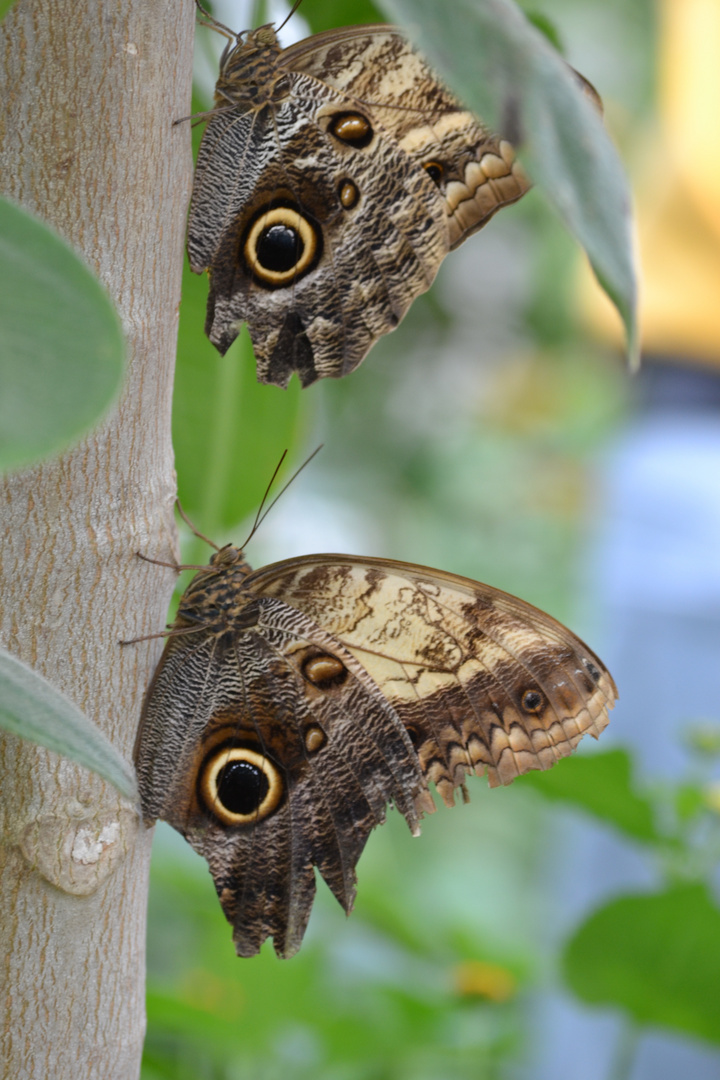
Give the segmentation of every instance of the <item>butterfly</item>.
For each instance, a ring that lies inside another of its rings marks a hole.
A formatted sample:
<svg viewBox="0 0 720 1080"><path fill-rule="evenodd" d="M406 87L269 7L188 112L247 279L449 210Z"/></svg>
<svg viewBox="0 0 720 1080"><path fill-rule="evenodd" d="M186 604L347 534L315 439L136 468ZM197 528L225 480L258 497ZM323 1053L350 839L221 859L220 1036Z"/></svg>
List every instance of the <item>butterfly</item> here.
<svg viewBox="0 0 720 1080"><path fill-rule="evenodd" d="M212 25L230 38L220 63L214 102L198 153L186 243L192 270L210 274L206 333L223 355L247 321L260 381L285 387L295 371L304 387L321 377L341 377L357 367L377 339L398 325L416 296L429 289L445 256L486 223L497 210L519 199L531 186L508 141L493 133L457 101L398 29L384 24L348 27L323 32L282 50L271 24L237 36L209 16Z"/></svg>
<svg viewBox="0 0 720 1080"><path fill-rule="evenodd" d="M167 820L206 859L239 956L253 956L269 936L279 956L292 956L300 946L315 895L315 867L348 913L356 892L355 867L371 831L384 820L389 803L395 805L416 835L422 814L436 809L428 785L450 806L469 773L486 774L491 786L506 784L530 769L546 769L573 750L587 731L596 738L606 725L617 694L613 679L595 654L558 621L518 598L463 577L408 563L335 554L295 557L252 571L240 549L229 544L217 551L186 589L144 704L135 755L144 818Z"/></svg>

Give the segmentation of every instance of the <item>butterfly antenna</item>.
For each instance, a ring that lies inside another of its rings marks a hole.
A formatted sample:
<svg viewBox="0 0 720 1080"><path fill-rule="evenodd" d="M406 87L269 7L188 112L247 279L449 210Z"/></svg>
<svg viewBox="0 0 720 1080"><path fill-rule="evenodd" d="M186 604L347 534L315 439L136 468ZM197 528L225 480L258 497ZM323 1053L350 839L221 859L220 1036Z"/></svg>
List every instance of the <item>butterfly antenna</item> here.
<svg viewBox="0 0 720 1080"><path fill-rule="evenodd" d="M176 504L179 514L195 536L204 541L216 551L220 550L219 546L199 531L184 510L180 502L179 498L176 498Z"/></svg>
<svg viewBox="0 0 720 1080"><path fill-rule="evenodd" d="M199 0L195 0L196 7L203 17L202 24L207 26L224 36L229 37L231 41L236 41L238 36L226 26L220 22L206 9L202 5Z"/></svg>
<svg viewBox="0 0 720 1080"><path fill-rule="evenodd" d="M284 27L292 16L297 10L301 4L302 0L295 0L295 1L289 13L277 29L276 33L279 33Z"/></svg>
<svg viewBox="0 0 720 1080"><path fill-rule="evenodd" d="M268 485L257 513L256 518L250 533L246 540L241 546L241 551L245 548L276 503L298 476L319 452L323 448L321 443L299 467L285 484L263 513L263 507L273 483L287 454L287 449L283 454Z"/></svg>

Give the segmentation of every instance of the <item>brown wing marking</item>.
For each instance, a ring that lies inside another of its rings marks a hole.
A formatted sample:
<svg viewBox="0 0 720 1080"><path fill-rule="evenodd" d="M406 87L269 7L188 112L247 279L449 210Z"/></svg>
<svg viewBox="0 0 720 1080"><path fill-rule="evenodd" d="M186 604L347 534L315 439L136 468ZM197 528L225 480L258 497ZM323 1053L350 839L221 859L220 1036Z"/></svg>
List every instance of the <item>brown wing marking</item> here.
<svg viewBox="0 0 720 1080"><path fill-rule="evenodd" d="M448 803L468 771L487 772L490 784L507 783L527 769L547 768L573 749L587 730L596 737L607 723L616 694L614 683L599 659L578 638L551 617L512 596L468 580L417 566L340 556L312 556L256 571L249 586L254 590L282 594L288 603L307 611L327 626L362 663L411 732L424 772Z"/></svg>

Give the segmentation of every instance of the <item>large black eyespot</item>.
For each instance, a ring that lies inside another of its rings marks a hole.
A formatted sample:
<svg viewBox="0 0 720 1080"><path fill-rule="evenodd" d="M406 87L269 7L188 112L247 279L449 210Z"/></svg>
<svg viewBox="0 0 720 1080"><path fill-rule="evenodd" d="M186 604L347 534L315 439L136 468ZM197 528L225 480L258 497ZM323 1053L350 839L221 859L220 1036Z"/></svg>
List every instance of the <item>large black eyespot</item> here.
<svg viewBox="0 0 720 1080"><path fill-rule="evenodd" d="M322 238L319 226L304 215L295 206L273 206L256 214L241 244L242 253L249 269L260 283L272 288L285 286L295 281L316 264L322 249Z"/></svg>
<svg viewBox="0 0 720 1080"><path fill-rule="evenodd" d="M199 779L199 794L206 808L225 825L238 825L259 822L278 807L284 791L284 783L279 770L266 756L248 747L238 746L224 746L211 754L202 767Z"/></svg>
<svg viewBox="0 0 720 1080"><path fill-rule="evenodd" d="M251 762L243 760L229 762L217 773L217 796L219 801L226 810L234 814L247 815L256 811L267 795L269 788L269 782L264 772Z"/></svg>
<svg viewBox="0 0 720 1080"><path fill-rule="evenodd" d="M344 112L334 116L328 127L329 132L343 142L356 148L361 149L369 145L373 138L374 132L368 120L359 113L351 112Z"/></svg>
<svg viewBox="0 0 720 1080"><path fill-rule="evenodd" d="M263 269L284 274L295 267L300 260L303 252L304 246L301 236L295 229L283 224L277 224L266 229L261 233L257 243L255 252L257 260Z"/></svg>

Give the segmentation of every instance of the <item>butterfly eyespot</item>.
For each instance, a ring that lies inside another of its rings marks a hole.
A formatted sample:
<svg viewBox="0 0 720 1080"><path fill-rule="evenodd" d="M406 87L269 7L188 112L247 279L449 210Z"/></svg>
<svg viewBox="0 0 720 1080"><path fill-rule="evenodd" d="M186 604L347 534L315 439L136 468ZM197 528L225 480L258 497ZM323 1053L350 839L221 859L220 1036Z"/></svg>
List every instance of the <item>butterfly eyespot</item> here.
<svg viewBox="0 0 720 1080"><path fill-rule="evenodd" d="M285 789L284 781L277 767L264 755L250 748L241 746L229 747L225 746L211 754L203 766L199 780L199 796L206 807L221 823L232 826L255 823L267 817L278 807Z"/></svg>
<svg viewBox="0 0 720 1080"><path fill-rule="evenodd" d="M336 138L356 148L366 148L372 140L374 133L370 123L361 114L348 112L336 115L332 120L329 126L329 130Z"/></svg>
<svg viewBox="0 0 720 1080"><path fill-rule="evenodd" d="M440 163L436 161L431 161L423 164L424 168L430 177L437 186L440 186L443 180L445 172L444 166Z"/></svg>
<svg viewBox="0 0 720 1080"><path fill-rule="evenodd" d="M420 740L420 736L418 732L415 728L411 726L407 726L406 729L407 734L414 748L418 747Z"/></svg>
<svg viewBox="0 0 720 1080"><path fill-rule="evenodd" d="M359 200L360 194L358 188L352 181L346 179L341 181L338 190L339 197L342 204L345 209L353 209Z"/></svg>
<svg viewBox="0 0 720 1080"><path fill-rule="evenodd" d="M248 267L259 283L271 288L282 287L294 281L314 267L321 253L322 241L319 227L294 208L287 206L276 206L260 212L249 227L242 245L243 256Z"/></svg>
<svg viewBox="0 0 720 1080"><path fill-rule="evenodd" d="M529 690L523 694L522 701L522 706L525 711L531 713L536 714L540 712L544 705L544 697L539 691Z"/></svg>
<svg viewBox="0 0 720 1080"><path fill-rule="evenodd" d="M320 654L309 658L304 662L302 670L309 682L323 690L342 684L347 676L347 669L337 658L329 654Z"/></svg>
<svg viewBox="0 0 720 1080"><path fill-rule="evenodd" d="M304 736L306 748L309 753L316 753L326 744L326 736L324 731L318 726L312 725L305 730Z"/></svg>
<svg viewBox="0 0 720 1080"><path fill-rule="evenodd" d="M601 673L597 667L589 660L585 659L583 662L589 674L593 680L597 683L601 677Z"/></svg>

